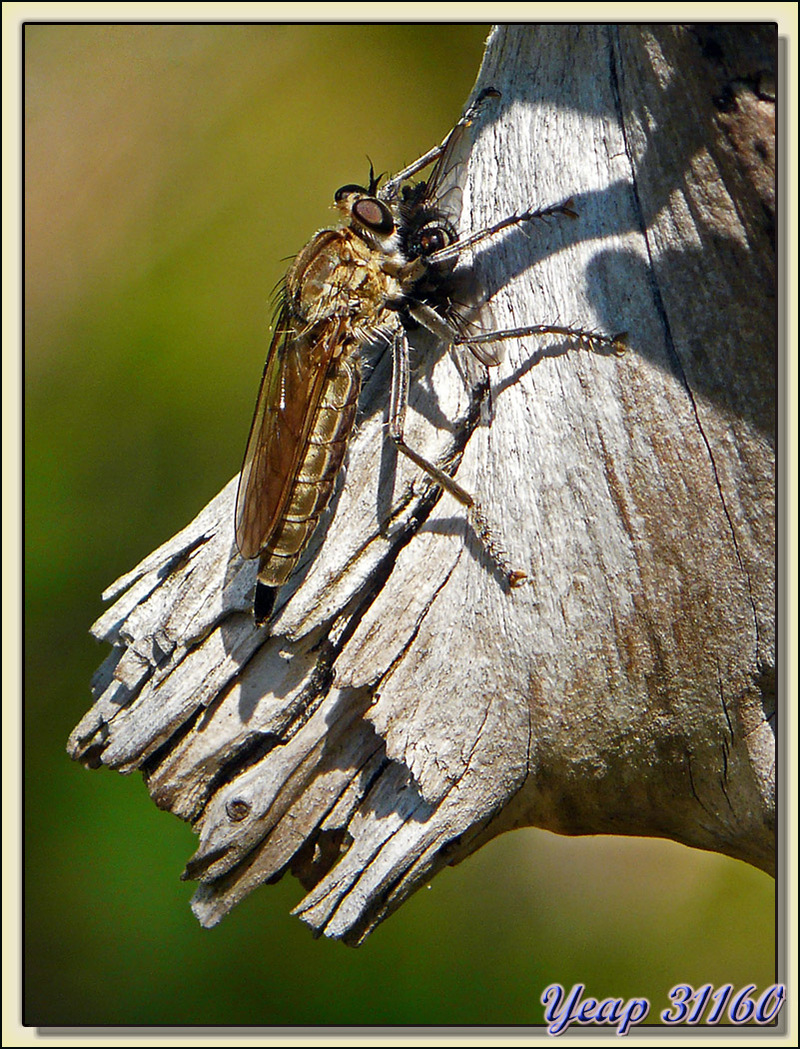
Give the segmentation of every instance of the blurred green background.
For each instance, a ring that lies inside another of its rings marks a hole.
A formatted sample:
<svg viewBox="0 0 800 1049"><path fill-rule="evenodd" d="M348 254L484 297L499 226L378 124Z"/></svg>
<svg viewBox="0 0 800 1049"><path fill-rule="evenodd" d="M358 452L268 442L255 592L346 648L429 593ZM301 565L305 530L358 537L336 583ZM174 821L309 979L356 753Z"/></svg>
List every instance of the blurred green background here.
<svg viewBox="0 0 800 1049"><path fill-rule="evenodd" d="M230 1025L525 1024L542 1022L541 992L550 982L584 983L592 996L648 996L656 1019L674 983L773 983L775 927L773 881L741 863L658 841L561 838L534 830L508 834L416 895L357 951L312 936L288 911L303 895L293 879L257 891L213 932L200 929L187 906L193 888L177 879L195 844L191 829L152 805L141 780L74 766L65 755L66 737L90 704L89 677L106 653L86 633L102 609L100 591L188 522L239 468L266 348L270 294L291 255L332 216L328 206L338 185L366 179L368 152L378 170L395 170L441 139L458 114L476 76L488 26L420 25L81 26L30 25L24 30L26 222L25 401L25 996L24 1023L39 1025Z"/></svg>

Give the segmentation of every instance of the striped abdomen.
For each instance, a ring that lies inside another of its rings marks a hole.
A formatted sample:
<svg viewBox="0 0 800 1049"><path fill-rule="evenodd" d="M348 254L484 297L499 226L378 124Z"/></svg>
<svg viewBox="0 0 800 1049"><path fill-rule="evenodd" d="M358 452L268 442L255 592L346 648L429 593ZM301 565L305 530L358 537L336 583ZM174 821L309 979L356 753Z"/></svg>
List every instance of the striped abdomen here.
<svg viewBox="0 0 800 1049"><path fill-rule="evenodd" d="M310 539L321 515L330 501L335 483L343 461L355 417L361 381L360 365L357 355L345 353L332 360L318 407L310 427L304 451L281 516L260 555L258 581L266 586L276 588L285 583Z"/></svg>

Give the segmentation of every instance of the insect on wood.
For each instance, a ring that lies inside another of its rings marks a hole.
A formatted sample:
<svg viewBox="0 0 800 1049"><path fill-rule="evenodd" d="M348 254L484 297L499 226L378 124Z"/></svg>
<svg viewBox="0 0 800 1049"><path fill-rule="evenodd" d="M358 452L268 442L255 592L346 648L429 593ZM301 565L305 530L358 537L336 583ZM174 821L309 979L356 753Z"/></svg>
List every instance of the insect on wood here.
<svg viewBox="0 0 800 1049"><path fill-rule="evenodd" d="M389 411L389 436L399 450L465 507L478 537L513 587L526 577L511 568L477 501L456 480L405 443L404 427L409 385L408 331L421 326L447 345L468 347L484 366L499 363L491 344L515 337L555 335L594 351L619 354L624 350L625 334L611 335L545 324L483 333L470 332L463 309L452 299L452 275L462 251L513 226L557 215L576 218L571 199L557 206L520 212L474 233L460 236L445 202L444 185L465 132L488 99L500 97L492 88L484 90L441 144L385 182L371 170L368 186L346 185L337 190L333 201L347 224L318 232L295 258L280 289L278 308L239 483L236 510L236 543L243 558L260 558L253 612L259 624L270 616L276 590L287 581L331 498L354 424L361 383L359 349L380 340L391 342L393 367ZM415 184L409 180L432 164L430 177Z"/></svg>

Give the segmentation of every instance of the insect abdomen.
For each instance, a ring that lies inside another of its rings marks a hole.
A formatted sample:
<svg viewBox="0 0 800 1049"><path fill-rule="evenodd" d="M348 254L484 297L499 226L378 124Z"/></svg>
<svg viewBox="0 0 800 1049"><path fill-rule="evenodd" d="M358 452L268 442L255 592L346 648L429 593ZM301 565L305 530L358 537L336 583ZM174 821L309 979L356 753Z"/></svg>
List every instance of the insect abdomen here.
<svg viewBox="0 0 800 1049"><path fill-rule="evenodd" d="M266 586L277 588L285 583L310 539L321 515L329 503L344 457L355 416L361 381L358 357L342 355L333 361L306 443L305 452L282 514L260 556L258 581Z"/></svg>

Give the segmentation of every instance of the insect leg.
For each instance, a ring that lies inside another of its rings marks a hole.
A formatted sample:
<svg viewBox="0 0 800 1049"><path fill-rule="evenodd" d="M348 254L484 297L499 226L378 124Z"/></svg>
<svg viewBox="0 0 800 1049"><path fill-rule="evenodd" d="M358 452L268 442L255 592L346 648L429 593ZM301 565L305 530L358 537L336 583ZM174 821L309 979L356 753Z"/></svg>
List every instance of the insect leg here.
<svg viewBox="0 0 800 1049"><path fill-rule="evenodd" d="M428 255L423 261L429 264L447 262L457 259L464 248L472 246L501 232L510 227L551 217L555 215L563 215L570 218L578 218L577 213L574 209L574 201L570 199L561 204L539 209L530 209L521 213L509 216L491 226L468 235L455 241L451 244Z"/></svg>
<svg viewBox="0 0 800 1049"><path fill-rule="evenodd" d="M409 386L409 364L407 339L404 331L397 331L394 336L392 344L393 370L389 412L389 435L396 447L445 490L454 496L466 508L473 527L484 548L504 576L509 586L514 587L519 586L527 576L524 572L511 568L508 558L475 498L452 478L411 448L404 440L404 428ZM435 315L442 324L446 323Z"/></svg>
<svg viewBox="0 0 800 1049"><path fill-rule="evenodd" d="M409 387L409 364L407 339L404 331L400 331L395 334L392 344L392 354L393 368L389 413L389 436L396 447L443 488L449 492L468 509L475 506L475 499L452 478L407 445L404 438L404 429Z"/></svg>
<svg viewBox="0 0 800 1049"><path fill-rule="evenodd" d="M538 336L559 335L581 347L597 353L620 356L627 351L627 332L622 332L611 335L584 329L550 325L531 325L518 328L500 330L462 337L458 336L453 341L455 345L465 345L469 347L532 335Z"/></svg>
<svg viewBox="0 0 800 1049"><path fill-rule="evenodd" d="M620 332L612 335L581 328L539 324L467 335L462 334L427 304L409 300L406 304L407 311L416 321L443 341L455 346L467 346L482 363L489 365L498 363L498 359L477 347L496 342L533 335L538 336L558 335L563 337L578 347L602 354L623 355L627 348L627 332Z"/></svg>

